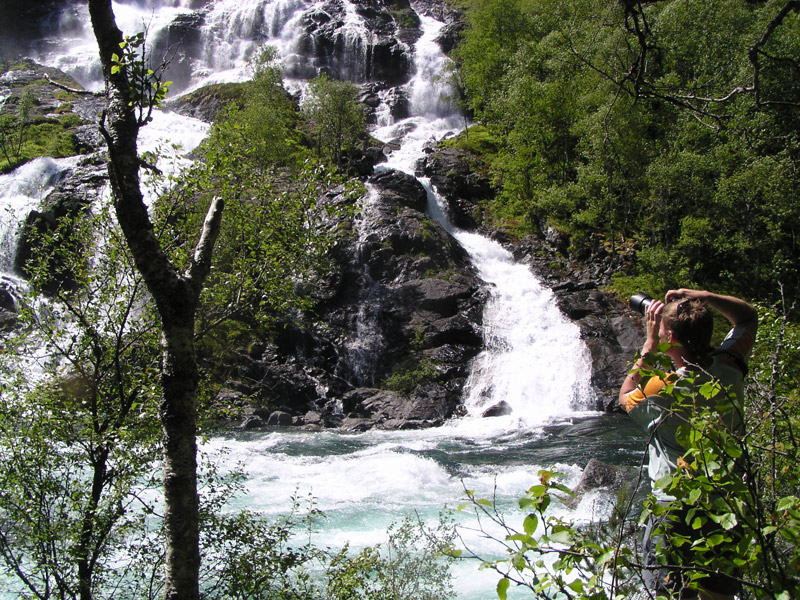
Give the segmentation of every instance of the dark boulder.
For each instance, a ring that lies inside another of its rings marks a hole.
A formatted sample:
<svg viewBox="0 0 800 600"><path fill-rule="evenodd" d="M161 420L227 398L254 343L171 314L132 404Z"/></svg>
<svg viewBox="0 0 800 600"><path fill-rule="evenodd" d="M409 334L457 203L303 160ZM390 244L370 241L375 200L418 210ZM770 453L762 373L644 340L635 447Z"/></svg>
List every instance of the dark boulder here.
<svg viewBox="0 0 800 600"><path fill-rule="evenodd" d="M203 51L201 28L205 22L203 11L178 14L168 26L162 29L148 41L148 52L150 56L163 57L166 63L166 68L163 75L164 80L172 82L170 89L173 94L182 91L188 87L193 77L193 64Z"/></svg>
<svg viewBox="0 0 800 600"><path fill-rule="evenodd" d="M241 102L245 87L240 83L225 83L209 85L167 101L165 106L174 112L201 120L208 123L213 123L217 115L227 104Z"/></svg>
<svg viewBox="0 0 800 600"><path fill-rule="evenodd" d="M455 412L457 399L447 395L439 386L430 385L420 387L411 398L396 391L365 388L356 389L343 397L343 410L345 417L342 423L342 428L360 430L364 428L395 429L422 428L440 425Z"/></svg>
<svg viewBox="0 0 800 600"><path fill-rule="evenodd" d="M10 291L5 288L5 284L0 279L0 332L12 330L17 324L18 320L16 304L13 296Z"/></svg>
<svg viewBox="0 0 800 600"><path fill-rule="evenodd" d="M438 148L424 156L422 167L422 173L430 178L432 184L446 201L449 218L456 227L468 230L474 230L483 219L479 203L492 197L494 190L487 176L481 174L486 170L482 163L476 158L464 151L452 148Z"/></svg>
<svg viewBox="0 0 800 600"><path fill-rule="evenodd" d="M490 417L505 416L511 414L513 411L512 407L505 402L506 401L502 401L484 410L481 416L486 418Z"/></svg>

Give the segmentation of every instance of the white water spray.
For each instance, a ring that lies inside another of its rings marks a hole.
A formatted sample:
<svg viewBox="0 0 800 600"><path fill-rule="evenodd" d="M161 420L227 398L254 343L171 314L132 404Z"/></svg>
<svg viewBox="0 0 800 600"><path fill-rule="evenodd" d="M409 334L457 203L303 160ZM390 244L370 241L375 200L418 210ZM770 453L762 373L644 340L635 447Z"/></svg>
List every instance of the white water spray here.
<svg viewBox="0 0 800 600"><path fill-rule="evenodd" d="M19 225L31 210L37 208L39 204L55 186L79 161L81 157L73 157L62 159L55 159L48 157L40 157L23 165L11 173L0 175L0 210L2 214L0 220L0 273L11 275L13 257L19 231Z"/></svg>

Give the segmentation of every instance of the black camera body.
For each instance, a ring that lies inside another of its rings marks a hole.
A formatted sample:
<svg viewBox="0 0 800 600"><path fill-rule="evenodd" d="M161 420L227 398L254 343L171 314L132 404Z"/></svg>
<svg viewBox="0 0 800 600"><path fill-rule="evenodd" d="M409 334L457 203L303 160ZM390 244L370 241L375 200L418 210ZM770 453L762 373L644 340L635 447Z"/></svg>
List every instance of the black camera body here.
<svg viewBox="0 0 800 600"><path fill-rule="evenodd" d="M644 317L647 307L653 302L653 298L643 292L632 295L629 301L629 305L631 309L640 314Z"/></svg>

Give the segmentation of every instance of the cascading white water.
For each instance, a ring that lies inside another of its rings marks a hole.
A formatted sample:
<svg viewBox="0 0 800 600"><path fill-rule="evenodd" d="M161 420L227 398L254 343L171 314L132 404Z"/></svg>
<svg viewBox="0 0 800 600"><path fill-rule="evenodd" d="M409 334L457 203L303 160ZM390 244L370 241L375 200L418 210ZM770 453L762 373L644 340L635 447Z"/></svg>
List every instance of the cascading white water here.
<svg viewBox="0 0 800 600"><path fill-rule="evenodd" d="M525 266L515 263L511 254L497 243L477 235L460 232L456 236L473 258L483 279L493 285L491 298L485 310L485 350L476 358L467 387L466 406L472 415L504 401L511 411L511 416L529 426L545 423L554 416L566 415L574 410L592 405L590 381L591 366L587 349L580 339L577 327L565 319L555 305L552 292L541 284Z"/></svg>
<svg viewBox="0 0 800 600"><path fill-rule="evenodd" d="M414 510L425 520L434 520L442 506L459 504L465 486L507 506L536 480L538 469L553 466L567 475L567 485L575 483L586 461L587 445L561 436L570 423L588 414L579 410L589 400L589 366L577 329L560 315L551 294L523 265L517 264L506 250L491 240L452 228L435 192L429 191L429 209L469 252L479 273L491 289L491 300L485 312L486 349L475 361L466 401L472 414L431 430L392 432L377 431L347 435L332 432L312 433L288 430L243 433L213 438L202 445L206 452L227 464L244 463L248 472L247 495L236 502L267 514L285 513L293 495L311 493L327 516L315 542L337 548L348 540L355 548L384 541L387 526ZM302 29L303 18L323 12L323 4L302 0L208 0L201 34L203 53L194 66L188 90L213 81L235 81L247 77L246 62L260 43L275 45L292 75L313 71L297 45L308 42ZM406 87L412 117L393 124L386 110L381 112L374 136L401 144L383 168L396 168L412 173L425 144L460 130L463 120L450 106L446 82L439 78L446 60L435 40L443 24L421 13L423 35L414 45L415 75ZM47 64L63 67L86 86L100 86L93 39L79 18L71 16L69 45L42 58ZM114 6L123 31L133 34L149 22L151 34L177 16L189 13L194 0L156 0ZM460 563L455 574L460 600L483 600L494 597L497 576L490 571L477 572L474 563ZM592 441L589 455L604 458L618 452L618 441ZM504 400L514 412L505 417L486 419L478 416L483 409ZM489 554L496 550L479 537L464 533L472 546ZM585 498L573 513L579 517L594 510L595 496ZM164 136L148 126L142 133L156 143ZM204 130L198 125L190 140L184 147L193 147ZM345 11L355 19L350 31L359 27L355 13Z"/></svg>
<svg viewBox="0 0 800 600"><path fill-rule="evenodd" d="M53 159L49 157L41 157L23 165L10 174L0 175L0 210L2 214L0 221L0 273L11 275L14 250L17 241L18 225L30 211L38 207L39 203L78 161L77 157L62 159Z"/></svg>
<svg viewBox="0 0 800 600"><path fill-rule="evenodd" d="M361 201L359 215L354 222L354 228L358 235L357 246L358 257L363 267L364 289L366 293L359 307L355 328L344 342L343 347L345 360L339 360L341 367L349 369L352 373L336 373L357 385L366 387L374 385L373 376L375 369L375 358L380 355L384 342L379 330L379 315L380 303L373 301L380 292L380 287L375 283L363 258L363 248L369 234L369 221L373 208L379 199L377 191L368 184L368 192Z"/></svg>

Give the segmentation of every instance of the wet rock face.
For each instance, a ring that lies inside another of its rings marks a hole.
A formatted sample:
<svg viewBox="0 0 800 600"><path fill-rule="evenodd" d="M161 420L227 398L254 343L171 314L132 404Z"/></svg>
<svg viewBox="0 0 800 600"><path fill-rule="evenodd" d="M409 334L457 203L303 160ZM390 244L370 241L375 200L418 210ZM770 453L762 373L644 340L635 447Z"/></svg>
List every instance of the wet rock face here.
<svg viewBox="0 0 800 600"><path fill-rule="evenodd" d="M347 232L334 252L336 266L313 292L319 303L314 318L305 328L288 328L281 343L263 356L272 361L269 378L288 370L296 380L282 394L263 396L273 406L288 409L305 428L337 427L357 431L373 428L404 428L436 425L459 412L461 397L472 359L482 348L481 322L487 289L475 275L463 249L424 213L428 197L418 180L404 173L386 170L368 179L369 192L356 222L329 222L331 231ZM492 232L480 223L480 201L486 197L488 180L476 180L484 170L473 159L451 150L434 150L420 166L445 196L453 219L467 227L477 227L508 247L518 261L528 265L553 292L561 311L578 325L592 360L591 383L597 394L597 409L614 410L618 389L634 350L641 345L642 328L618 300L601 289L617 267L601 259L588 263L571 262L542 233L511 244L501 232ZM335 204L350 202L333 189L324 201ZM499 403L484 413L485 418L504 414L508 408ZM281 388L270 378L272 390Z"/></svg>
<svg viewBox="0 0 800 600"><path fill-rule="evenodd" d="M486 296L485 285L474 272L466 253L440 226L425 215L427 193L416 179L398 171L385 171L368 179L369 193L358 201L361 213L352 224L345 220L328 224L333 231L345 232L333 253L335 266L314 290L317 306L304 325L291 327L252 362L249 380L256 384L264 403L298 416L298 423L310 428L333 426L349 429L426 427L437 425L458 412L471 358L482 349L482 314ZM343 195L329 194L325 202L346 203Z"/></svg>
<svg viewBox="0 0 800 600"><path fill-rule="evenodd" d="M0 278L0 333L11 330L17 325L17 313L15 300L11 292L6 287L6 283Z"/></svg>
<svg viewBox="0 0 800 600"><path fill-rule="evenodd" d="M384 82L387 87L404 84L410 79L412 64L407 41L414 41L420 36L419 23L410 7L396 7L393 14L385 4L366 0L355 4L357 18L348 12L344 3L338 0L325 3L323 10L304 16L305 31L310 43L304 48L317 68L327 71L333 78L357 83L372 82ZM407 26L398 21L401 16L409 15L406 19Z"/></svg>
<svg viewBox="0 0 800 600"><path fill-rule="evenodd" d="M487 176L481 174L486 171L481 164L463 151L452 148L438 148L426 155L421 164L422 173L429 177L433 185L446 201L450 218L454 225L462 229L473 230L483 221L479 203L493 197L495 191Z"/></svg>
<svg viewBox="0 0 800 600"><path fill-rule="evenodd" d="M25 277L29 276L31 261L38 256L47 256L47 275L39 282L46 293L54 293L57 289L68 290L75 290L75 282L69 265L59 258L59 252L53 252L56 246L66 245L77 252L81 251L76 242L64 234L69 228L68 223L80 219L107 180L105 163L98 155L92 155L84 160L69 172L64 173L55 188L42 202L38 210L31 210L21 227L14 255L14 271Z"/></svg>

